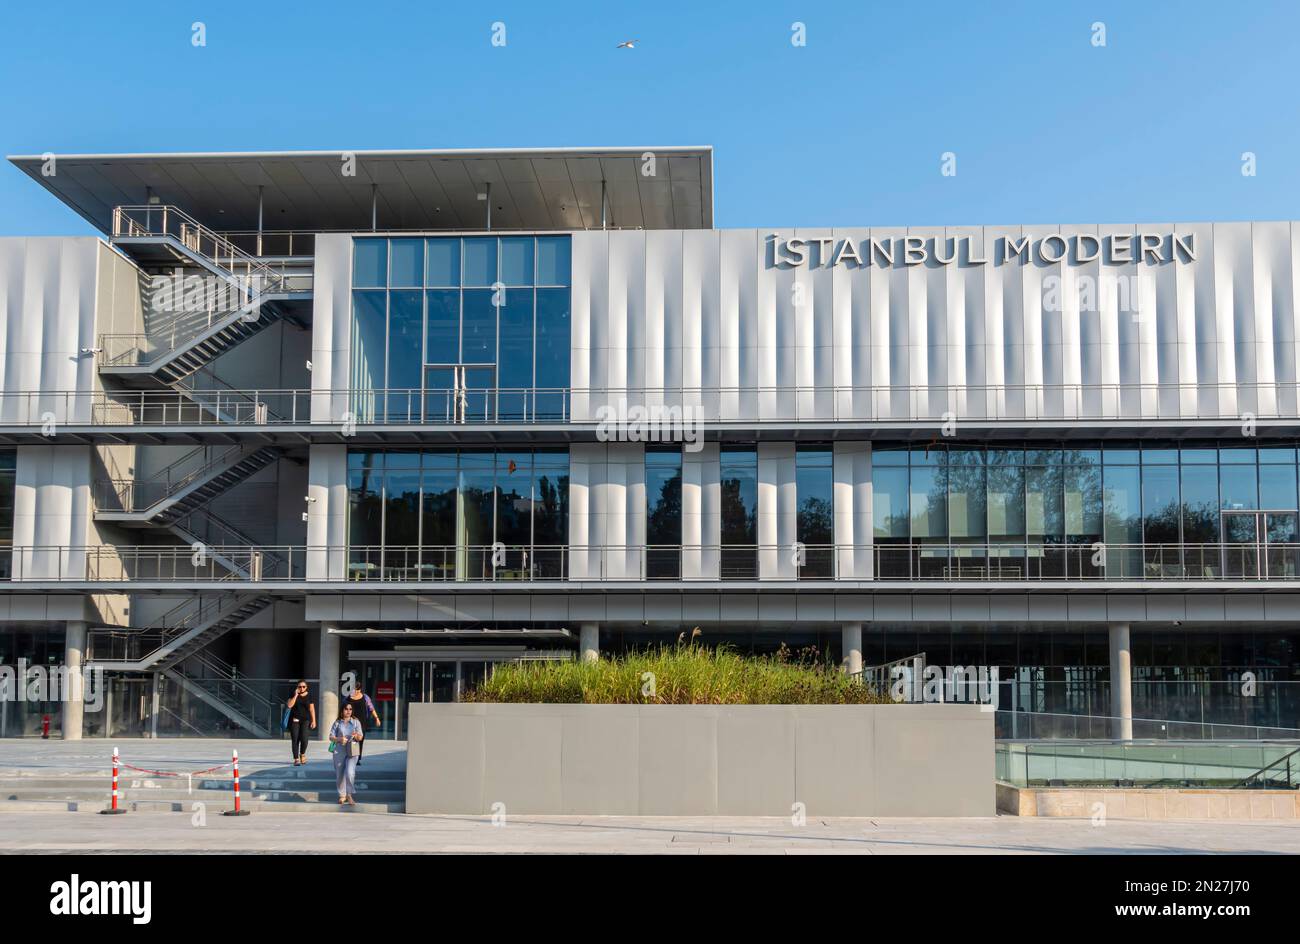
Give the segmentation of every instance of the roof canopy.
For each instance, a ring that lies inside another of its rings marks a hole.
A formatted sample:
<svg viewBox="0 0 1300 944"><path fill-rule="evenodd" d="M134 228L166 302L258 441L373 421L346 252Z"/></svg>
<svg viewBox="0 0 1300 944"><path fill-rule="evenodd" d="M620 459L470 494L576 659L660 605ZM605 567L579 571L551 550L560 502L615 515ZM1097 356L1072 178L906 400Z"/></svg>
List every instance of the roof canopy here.
<svg viewBox="0 0 1300 944"><path fill-rule="evenodd" d="M605 181L608 227L670 229L713 228L711 147L451 150L55 155L52 175L43 173L43 156L12 156L9 160L99 229L108 232L114 206L158 202L175 205L213 229L231 232L257 229L259 186L262 190L264 228L268 231L370 230L373 198L377 200L378 230L484 229L488 204L479 196L490 191L492 229L585 229L601 227L601 187Z"/></svg>

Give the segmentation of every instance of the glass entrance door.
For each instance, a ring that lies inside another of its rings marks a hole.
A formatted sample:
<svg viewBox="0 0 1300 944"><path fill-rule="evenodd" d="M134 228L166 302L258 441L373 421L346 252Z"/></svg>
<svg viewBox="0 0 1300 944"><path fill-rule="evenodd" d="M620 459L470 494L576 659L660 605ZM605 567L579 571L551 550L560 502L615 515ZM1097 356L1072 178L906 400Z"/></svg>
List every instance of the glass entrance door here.
<svg viewBox="0 0 1300 944"><path fill-rule="evenodd" d="M450 363L426 365L424 369L424 416L426 422L456 424L492 421L496 416L496 366L489 364L467 364Z"/></svg>
<svg viewBox="0 0 1300 944"><path fill-rule="evenodd" d="M1222 513L1223 555L1223 572L1226 577L1264 578L1295 576L1300 570L1297 566L1300 557L1297 546L1299 514L1295 511L1232 511Z"/></svg>
<svg viewBox="0 0 1300 944"><path fill-rule="evenodd" d="M453 661L440 662L428 661L400 661L398 665L398 728L395 736L399 739L405 738L409 722L409 705L414 702L455 702L457 690L457 663Z"/></svg>

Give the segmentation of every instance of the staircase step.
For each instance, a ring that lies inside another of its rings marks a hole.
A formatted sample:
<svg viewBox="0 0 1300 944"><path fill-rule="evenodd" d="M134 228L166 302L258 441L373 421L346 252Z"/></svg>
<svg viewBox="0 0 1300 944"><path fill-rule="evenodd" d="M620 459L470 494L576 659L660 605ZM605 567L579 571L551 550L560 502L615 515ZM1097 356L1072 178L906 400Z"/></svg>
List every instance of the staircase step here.
<svg viewBox="0 0 1300 944"><path fill-rule="evenodd" d="M219 803L233 803L233 790L186 790L183 785L178 788L119 788L119 798L131 801L155 801L172 802L201 801ZM318 802L338 799L333 781L313 790L262 790L244 789L241 781L241 802L254 799L270 802ZM6 791L0 794L0 801L44 801L67 802L74 801L91 802L97 800L108 803L111 795L109 790L101 786L99 790L73 791L46 790ZM364 790L359 787L355 795L358 800L380 803L401 802L404 798L405 790Z"/></svg>
<svg viewBox="0 0 1300 944"><path fill-rule="evenodd" d="M404 812L404 801L370 802L359 801L352 807L339 807L336 796L320 802L291 802L248 799L241 797L241 808L250 812L337 813L358 813L383 814ZM78 812L96 814L110 806L105 798L97 800L0 800L0 813ZM182 801L143 800L139 801L119 801L119 808L132 812L173 812L193 814L192 804L202 798ZM209 808L208 813L218 815L231 805L227 802L222 808Z"/></svg>

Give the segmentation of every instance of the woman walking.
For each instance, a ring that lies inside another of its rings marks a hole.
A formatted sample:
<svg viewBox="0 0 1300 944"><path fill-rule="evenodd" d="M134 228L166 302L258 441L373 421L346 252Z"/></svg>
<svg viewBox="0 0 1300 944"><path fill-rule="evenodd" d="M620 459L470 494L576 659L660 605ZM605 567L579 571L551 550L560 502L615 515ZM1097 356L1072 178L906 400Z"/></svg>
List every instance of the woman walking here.
<svg viewBox="0 0 1300 944"><path fill-rule="evenodd" d="M356 753L364 737L360 723L352 717L353 711L351 704L345 701L340 709L339 716L332 726L330 732L336 778L336 783L340 805L355 805L355 776L357 760Z"/></svg>
<svg viewBox="0 0 1300 944"><path fill-rule="evenodd" d="M363 736L373 727L377 728L381 726L381 722L374 705L369 696L365 694L359 682L357 682L352 692L344 699L343 703L350 705L353 711L352 716L361 726ZM357 753L357 766L361 763L364 746L359 742Z"/></svg>
<svg viewBox="0 0 1300 944"><path fill-rule="evenodd" d="M309 694L307 681L299 680L293 693L287 701L287 707L289 714L289 727L294 766L306 766L306 750L310 731L314 731L317 726L316 707Z"/></svg>

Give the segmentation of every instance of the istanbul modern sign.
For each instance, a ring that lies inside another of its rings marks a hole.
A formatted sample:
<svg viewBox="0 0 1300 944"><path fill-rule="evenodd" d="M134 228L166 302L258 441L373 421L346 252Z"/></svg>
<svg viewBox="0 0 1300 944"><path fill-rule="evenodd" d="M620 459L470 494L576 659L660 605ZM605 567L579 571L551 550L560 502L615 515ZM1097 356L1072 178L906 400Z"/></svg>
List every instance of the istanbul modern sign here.
<svg viewBox="0 0 1300 944"><path fill-rule="evenodd" d="M1063 262L1074 264L1100 261L1108 265L1196 260L1194 234L1142 232L1101 236L1086 233L1009 236L995 238L991 247L982 248L969 237L870 237L858 240L832 237L783 238L773 233L768 238L768 265L778 267L832 268L839 265L893 267L933 264L998 265L1014 261L1052 264Z"/></svg>

